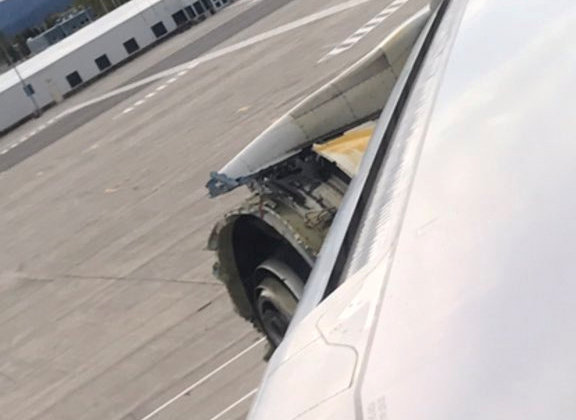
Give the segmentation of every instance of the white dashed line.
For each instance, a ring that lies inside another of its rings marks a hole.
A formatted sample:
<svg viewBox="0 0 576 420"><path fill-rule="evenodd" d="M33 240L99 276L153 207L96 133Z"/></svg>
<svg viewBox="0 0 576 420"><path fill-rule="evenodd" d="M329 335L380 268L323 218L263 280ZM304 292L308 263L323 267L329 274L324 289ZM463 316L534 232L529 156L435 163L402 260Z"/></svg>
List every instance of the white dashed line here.
<svg viewBox="0 0 576 420"><path fill-rule="evenodd" d="M60 114L57 118L61 118L108 99L121 94L171 76L185 69L192 69L200 65L244 49L319 21L375 0L349 0L339 4L328 8L291 22L224 48L211 52L191 61L167 70L114 90L83 103L68 109ZM158 91L165 88L165 86L157 88Z"/></svg>
<svg viewBox="0 0 576 420"><path fill-rule="evenodd" d="M171 405L176 401L207 381L215 375L233 363L258 346L266 341L266 338L262 338L257 341L241 352L190 386L163 404L141 419L139 420L148 420ZM251 393L244 397L244 400L257 391L255 390ZM225 411L234 408L228 407ZM234 403L237 405L242 401Z"/></svg>
<svg viewBox="0 0 576 420"><path fill-rule="evenodd" d="M40 133L59 120L59 117L54 117L48 121L38 126L33 130L23 136L12 145L3 150L3 153L0 154L4 154L15 147L25 142L34 136Z"/></svg>
<svg viewBox="0 0 576 420"><path fill-rule="evenodd" d="M164 85L160 85L153 91L145 95L143 99L138 100L129 107L124 110L122 114L114 116L113 120L120 118L124 114L130 113L136 108L141 106L146 103L147 100L153 97L166 88L168 84L175 82L179 78L176 76L166 81ZM187 73L187 71L183 71L178 74L183 75Z"/></svg>
<svg viewBox="0 0 576 420"><path fill-rule="evenodd" d="M144 98L137 101L132 104L132 106L124 110L122 114L114 116L113 119L114 120L118 119L121 115L131 112L135 108L145 104L147 100L153 97L163 90L169 85L177 81L181 77L187 74L189 70L183 70L178 73L173 77L164 82L166 83L157 87L156 87L154 91L150 92L144 96ZM196 66L194 64L191 68Z"/></svg>
<svg viewBox="0 0 576 420"><path fill-rule="evenodd" d="M65 117L97 103L118 95L148 84L195 68L199 65L247 48L254 45L314 23L358 6L374 1L375 0L349 0L342 3L317 12L305 17L283 25L224 48L211 52L191 61L125 86L65 110L47 123L49 125ZM168 85L164 84L155 89L156 93L165 89ZM133 106L124 110L122 114L131 113ZM400 2L403 4L408 0L396 0L393 4ZM36 135L38 131L33 131L28 137ZM175 80L170 79L167 83L173 83ZM375 19L382 18L377 16Z"/></svg>
<svg viewBox="0 0 576 420"><path fill-rule="evenodd" d="M382 23L391 15L403 6L408 0L395 0L377 15L340 44L320 60L319 63L323 62L330 58L340 54L350 49Z"/></svg>

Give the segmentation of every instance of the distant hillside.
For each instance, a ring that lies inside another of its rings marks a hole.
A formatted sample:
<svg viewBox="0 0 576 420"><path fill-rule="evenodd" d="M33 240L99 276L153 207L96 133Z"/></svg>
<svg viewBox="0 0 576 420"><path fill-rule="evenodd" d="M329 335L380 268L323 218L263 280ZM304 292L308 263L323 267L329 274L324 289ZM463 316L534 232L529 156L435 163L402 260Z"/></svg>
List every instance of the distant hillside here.
<svg viewBox="0 0 576 420"><path fill-rule="evenodd" d="M29 27L41 24L48 15L55 12L60 12L66 10L72 2L72 0L0 0L0 30L8 35L13 35Z"/></svg>

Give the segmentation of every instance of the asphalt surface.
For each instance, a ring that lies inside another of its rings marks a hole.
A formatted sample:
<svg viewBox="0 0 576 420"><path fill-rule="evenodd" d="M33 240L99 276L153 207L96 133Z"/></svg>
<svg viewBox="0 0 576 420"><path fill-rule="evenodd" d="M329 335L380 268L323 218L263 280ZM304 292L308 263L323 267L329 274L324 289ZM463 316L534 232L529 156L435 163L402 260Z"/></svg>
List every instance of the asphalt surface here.
<svg viewBox="0 0 576 420"><path fill-rule="evenodd" d="M141 73L134 77L131 81L136 81L176 66L196 58L221 44L240 32L292 2L294 0L269 0L256 2L254 6L243 11L229 20L224 24L205 34L193 42L187 45L160 62L150 67Z"/></svg>
<svg viewBox="0 0 576 420"><path fill-rule="evenodd" d="M48 124L59 113L157 70L166 68L199 53L192 44L209 33L224 41L218 46L223 48L338 4L344 0L301 0L241 3L155 48L51 110L0 139L0 169L0 383L0 420L74 420L243 419L265 366L265 347L249 324L236 317L223 286L210 276L214 257L203 248L213 224L247 194L241 190L211 201L204 188L208 172L219 168L264 129L327 78L349 66L381 40L393 24L415 7L409 4L345 53L320 63L320 59L384 8L390 1L373 0L238 51L234 51L185 72L85 108L56 123ZM237 21L235 32L227 24Z"/></svg>
<svg viewBox="0 0 576 420"><path fill-rule="evenodd" d="M195 59L226 41L233 36L281 8L294 0L268 0L259 2L228 20L223 21L221 25L214 28L193 41L183 46L175 52L137 74L122 84L129 84L172 68ZM146 84L111 98L60 120L55 124L44 130L41 136L34 142L29 142L24 146L7 154L6 158L0 161L0 172L9 169L23 160L56 141L64 135L80 127L116 105L145 89Z"/></svg>
<svg viewBox="0 0 576 420"><path fill-rule="evenodd" d="M19 163L25 159L33 155L72 132L76 129L93 120L103 113L125 100L136 94L147 86L143 86L100 102L61 119L56 123L49 126L33 137L32 141L27 141L19 147L9 150L0 161L0 172L6 171Z"/></svg>

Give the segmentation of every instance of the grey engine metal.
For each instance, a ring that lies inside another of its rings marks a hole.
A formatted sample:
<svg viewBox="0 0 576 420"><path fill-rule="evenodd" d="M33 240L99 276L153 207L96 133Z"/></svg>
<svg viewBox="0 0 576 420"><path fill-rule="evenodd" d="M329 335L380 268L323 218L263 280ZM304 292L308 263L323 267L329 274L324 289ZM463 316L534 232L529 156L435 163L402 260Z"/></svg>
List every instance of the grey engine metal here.
<svg viewBox="0 0 576 420"><path fill-rule="evenodd" d="M386 104L386 100L394 87L408 55L422 27L422 19L412 19L401 26L366 56L335 79L308 97L276 122L259 136L218 172L213 172L207 186L212 197L228 192L250 181L250 177L284 160L310 145L333 137L362 122L377 116Z"/></svg>
<svg viewBox="0 0 576 420"><path fill-rule="evenodd" d="M350 108L342 105L348 100L356 104L357 115L369 116L381 110L392 91L411 50L429 15L429 9L425 8L401 25L372 52L334 81L311 96L259 137L225 167L220 175L214 175L209 185L212 195L218 195L242 184L234 180L226 183L221 182L230 172L225 168L244 168L242 156L259 157L261 167L273 169L296 154L300 149L288 153L287 150L305 146L318 141L318 136L345 131L352 123L352 114L341 124L336 117L343 107L348 113ZM300 204L287 196L270 191L266 177L252 176L249 185L255 193L239 207L226 215L215 227L208 242L208 248L217 252L218 262L215 266L215 274L225 285L239 315L258 325L253 306L249 273L242 273L239 267L238 249L244 246L254 246L253 232L243 239L243 245L234 242L234 236L238 225L247 221L259 223L264 229L269 228L277 238L295 251L309 267L313 266L347 188L347 184L335 175L313 187L305 185L299 189L306 202ZM309 133L306 137L303 131L296 131L297 136L294 140L286 137L286 126L295 126L295 121L308 121ZM263 163L266 155L272 153L278 161ZM360 93L369 95L362 107ZM245 180L249 172L234 172ZM277 146L276 150L269 148L269 144ZM316 117L316 122L312 124L311 116ZM389 60L393 60L394 66L390 67ZM370 155L371 144L366 154ZM285 148L287 142L291 148ZM374 95L376 90L378 99Z"/></svg>
<svg viewBox="0 0 576 420"><path fill-rule="evenodd" d="M362 192L367 182L370 169L382 144L385 132L391 120L396 105L406 85L410 71L418 57L419 52L424 41L423 35L427 33L430 28L424 28L426 24L430 25L429 19L432 10L426 6L404 24L402 28L410 28L414 33L414 44L409 52L412 53L406 59L405 67L399 78L397 83L387 99L389 103L384 109L372 138L365 153L359 172L352 181L325 240L317 262L311 274L311 280L307 283L306 290L292 322L293 327L319 304L323 298L328 285L329 279L339 251L342 245ZM415 39L420 36L417 42Z"/></svg>
<svg viewBox="0 0 576 420"><path fill-rule="evenodd" d="M576 239L576 198L571 192L576 178L573 103L576 92L574 80L576 58L571 47L576 41L576 5L574 1L454 0L448 8L398 126L386 166L399 170L393 197L394 215L388 232L375 216L386 211L377 197L366 207L365 220L372 232L362 232L352 254L357 270L343 285L292 328L271 361L250 419L400 419L405 420L486 419L573 419L576 412L576 384L573 373L576 366L574 254ZM337 394L324 392L337 377L347 379ZM385 167L375 189L386 187L388 173ZM347 351L349 371L343 372L340 354ZM316 268L324 261L333 230L325 244ZM366 316L362 323L350 324L354 317ZM386 235L388 248L375 243ZM308 286L322 273L315 269ZM318 343L315 355L310 350L313 342ZM363 288L375 293L361 295Z"/></svg>

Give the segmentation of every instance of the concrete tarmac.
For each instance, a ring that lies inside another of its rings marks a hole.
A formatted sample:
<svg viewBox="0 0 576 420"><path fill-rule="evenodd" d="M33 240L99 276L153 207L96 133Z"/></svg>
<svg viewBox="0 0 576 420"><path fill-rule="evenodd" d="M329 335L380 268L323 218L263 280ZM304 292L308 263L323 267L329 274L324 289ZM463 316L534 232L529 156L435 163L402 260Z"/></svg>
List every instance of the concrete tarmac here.
<svg viewBox="0 0 576 420"><path fill-rule="evenodd" d="M210 275L214 257L203 247L214 223L247 195L242 189L215 200L208 199L204 186L210 171L219 169L265 128L312 91L351 64L377 44L403 16L411 13L423 0L413 0L346 52L319 63L332 49L385 8L390 0L361 1L354 7L220 57L179 74L97 103L51 125L47 124L59 112L198 54L191 45L208 33L223 34L215 49L221 49L340 4L345 0L282 0L274 10L265 1L238 1L230 9L157 47L65 102L0 139L0 149L9 148L0 158L0 394L0 419L13 420L172 420L187 419L210 420L244 418L263 371L265 347L260 336L234 313L223 286ZM225 25L237 23L237 30Z"/></svg>

